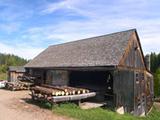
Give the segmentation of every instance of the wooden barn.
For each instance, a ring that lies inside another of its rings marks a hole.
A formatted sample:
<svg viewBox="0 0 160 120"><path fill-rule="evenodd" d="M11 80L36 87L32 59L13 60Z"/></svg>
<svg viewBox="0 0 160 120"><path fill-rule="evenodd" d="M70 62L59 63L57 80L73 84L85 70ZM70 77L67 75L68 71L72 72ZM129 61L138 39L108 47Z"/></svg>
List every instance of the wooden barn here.
<svg viewBox="0 0 160 120"><path fill-rule="evenodd" d="M86 88L92 91L96 92L96 96L90 100L94 100L98 102L102 102L112 106L115 110L119 110L131 113L135 115L142 115L148 113L148 112L152 106L154 93L153 92L153 77L149 70L149 65L147 65L144 56L138 35L136 29L131 29L133 30L129 30L110 34L76 41L66 43L57 45L50 46L31 61L25 65L26 71L33 76L38 76L35 82L37 85L46 84L54 86L68 86Z"/></svg>
<svg viewBox="0 0 160 120"><path fill-rule="evenodd" d="M12 82L16 81L18 76L23 76L25 72L25 68L22 66L9 66L8 71L8 82Z"/></svg>

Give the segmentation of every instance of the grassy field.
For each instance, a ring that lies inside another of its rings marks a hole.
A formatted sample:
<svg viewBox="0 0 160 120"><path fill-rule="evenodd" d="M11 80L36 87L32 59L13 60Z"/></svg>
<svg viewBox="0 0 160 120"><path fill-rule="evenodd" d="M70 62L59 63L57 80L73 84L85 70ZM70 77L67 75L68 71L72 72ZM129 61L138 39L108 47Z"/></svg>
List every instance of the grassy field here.
<svg viewBox="0 0 160 120"><path fill-rule="evenodd" d="M158 107L154 106L152 110L147 117L136 117L128 114L122 115L120 115L112 111L100 108L85 110L80 109L79 107L73 104L61 104L61 105L52 109L54 113L60 114L61 115L65 115L69 117L74 118L78 120L160 120L160 109Z"/></svg>
<svg viewBox="0 0 160 120"><path fill-rule="evenodd" d="M7 74L5 73L0 73L0 80L6 80L7 78Z"/></svg>

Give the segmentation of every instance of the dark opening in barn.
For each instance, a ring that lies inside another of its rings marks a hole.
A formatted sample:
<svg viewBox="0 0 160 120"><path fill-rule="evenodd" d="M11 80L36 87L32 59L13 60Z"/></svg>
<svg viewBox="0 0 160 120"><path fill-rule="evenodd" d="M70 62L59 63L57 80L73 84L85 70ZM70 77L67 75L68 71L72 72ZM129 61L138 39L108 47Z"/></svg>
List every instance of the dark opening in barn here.
<svg viewBox="0 0 160 120"><path fill-rule="evenodd" d="M73 87L77 87L89 89L91 91L96 92L97 95L96 96L94 99L92 97L92 101L97 102L103 102L107 100L110 101L111 99L112 94L113 96L113 78L110 72L104 71L71 71L69 77L69 85Z"/></svg>

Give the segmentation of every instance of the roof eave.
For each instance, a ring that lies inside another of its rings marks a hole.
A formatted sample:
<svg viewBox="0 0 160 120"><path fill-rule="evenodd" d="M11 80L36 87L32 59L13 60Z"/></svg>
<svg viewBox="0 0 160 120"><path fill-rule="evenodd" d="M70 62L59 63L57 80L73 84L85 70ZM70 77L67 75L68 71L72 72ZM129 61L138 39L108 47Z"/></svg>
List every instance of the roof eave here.
<svg viewBox="0 0 160 120"><path fill-rule="evenodd" d="M47 69L62 70L115 70L116 69L116 65L112 65L108 66L78 66L70 67L72 66L58 67L24 67L27 69Z"/></svg>

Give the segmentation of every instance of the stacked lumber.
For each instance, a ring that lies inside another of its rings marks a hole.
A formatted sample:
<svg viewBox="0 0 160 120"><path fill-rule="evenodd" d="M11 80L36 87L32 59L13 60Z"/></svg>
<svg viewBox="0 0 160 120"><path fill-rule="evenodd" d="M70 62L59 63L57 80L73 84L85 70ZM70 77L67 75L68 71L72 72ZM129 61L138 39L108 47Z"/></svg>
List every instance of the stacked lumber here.
<svg viewBox="0 0 160 120"><path fill-rule="evenodd" d="M22 75L24 76L19 76L16 78L20 81L28 82L32 82L37 78L29 75Z"/></svg>
<svg viewBox="0 0 160 120"><path fill-rule="evenodd" d="M18 90L29 90L30 88L33 84L34 83L28 82L17 81L15 82L7 82L5 88L13 91Z"/></svg>

